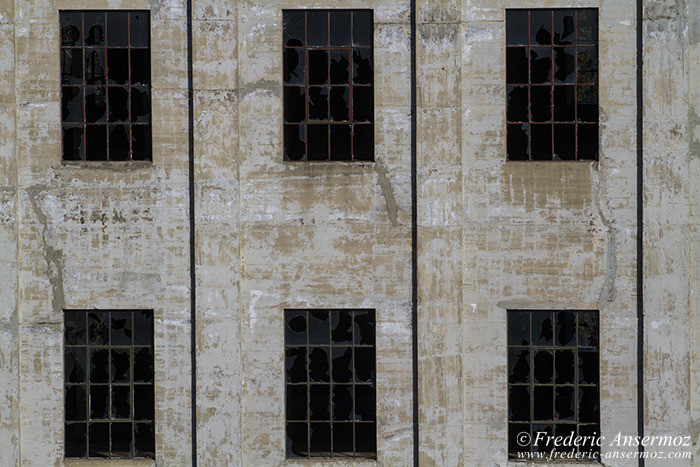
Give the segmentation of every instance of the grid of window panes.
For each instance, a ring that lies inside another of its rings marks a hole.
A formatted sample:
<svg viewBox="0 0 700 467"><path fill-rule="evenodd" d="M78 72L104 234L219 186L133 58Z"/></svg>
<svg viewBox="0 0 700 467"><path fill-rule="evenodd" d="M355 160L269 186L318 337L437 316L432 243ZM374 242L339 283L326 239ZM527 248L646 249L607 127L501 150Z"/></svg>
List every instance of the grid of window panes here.
<svg viewBox="0 0 700 467"><path fill-rule="evenodd" d="M60 11L61 47L61 99L63 160L108 160L112 161L151 160L150 24L149 11L126 11L122 10L94 11Z"/></svg>
<svg viewBox="0 0 700 467"><path fill-rule="evenodd" d="M599 368L599 317L597 311L579 311L573 310L551 311L509 310L507 314L508 352L508 433L510 457L517 458L519 453L529 451L550 453L554 449L562 456L572 452L582 456L578 460L594 460L599 458L600 448L589 441L580 446L555 446L550 442L541 441L534 446L538 431L553 436L594 437L600 435Z"/></svg>
<svg viewBox="0 0 700 467"><path fill-rule="evenodd" d="M308 310L291 309L285 310L286 394L286 457L368 458L376 459L376 396L375 355L375 311L366 309L354 310Z"/></svg>
<svg viewBox="0 0 700 467"><path fill-rule="evenodd" d="M507 97L507 156L509 160L597 160L599 152L598 124L599 120L598 99L598 9L506 9L506 75Z"/></svg>
<svg viewBox="0 0 700 467"><path fill-rule="evenodd" d="M65 314L65 457L90 458L111 458L154 457L155 451L154 436L154 364L153 341L153 310L113 311L93 310L66 310Z"/></svg>
<svg viewBox="0 0 700 467"><path fill-rule="evenodd" d="M371 10L285 10L283 14L284 60L283 68L284 88L284 159L292 161L354 160L363 161L374 161L373 41L373 14Z"/></svg>

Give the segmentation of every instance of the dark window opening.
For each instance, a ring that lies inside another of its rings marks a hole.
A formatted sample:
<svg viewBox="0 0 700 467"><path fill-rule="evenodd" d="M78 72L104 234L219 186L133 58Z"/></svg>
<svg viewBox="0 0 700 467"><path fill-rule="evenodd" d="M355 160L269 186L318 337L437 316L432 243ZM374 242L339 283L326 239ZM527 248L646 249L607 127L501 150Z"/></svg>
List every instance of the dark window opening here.
<svg viewBox="0 0 700 467"><path fill-rule="evenodd" d="M153 310L65 310L65 322L64 356L65 368L65 456L71 458L112 458L155 457L154 416L154 385Z"/></svg>
<svg viewBox="0 0 700 467"><path fill-rule="evenodd" d="M283 57L284 103L284 159L288 161L322 161L326 160L347 161L372 161L374 157L373 42L373 15L371 10L284 10L283 15L284 52Z"/></svg>
<svg viewBox="0 0 700 467"><path fill-rule="evenodd" d="M375 310L306 310L290 309L285 311L286 413L286 452L288 458L307 458L314 457L337 458L365 458L376 459L376 405Z"/></svg>
<svg viewBox="0 0 700 467"><path fill-rule="evenodd" d="M599 160L598 122L598 9L506 9L506 38L507 154L508 160Z"/></svg>
<svg viewBox="0 0 700 467"><path fill-rule="evenodd" d="M128 161L133 160L151 160L150 22L149 11L133 11L112 10L108 11L60 11L61 45L62 156L64 160Z"/></svg>
<svg viewBox="0 0 700 467"><path fill-rule="evenodd" d="M508 310L507 315L508 376L508 420L509 458L522 458L522 452L551 453L553 449L564 461L571 458L566 456L571 452L578 453L577 460L597 460L600 456L600 448L589 438L578 446L567 445L555 446L546 436L566 436L573 433L574 437L597 437L600 433L599 360L599 315L597 311L577 311L571 310L549 311ZM537 443L538 433L543 433Z"/></svg>

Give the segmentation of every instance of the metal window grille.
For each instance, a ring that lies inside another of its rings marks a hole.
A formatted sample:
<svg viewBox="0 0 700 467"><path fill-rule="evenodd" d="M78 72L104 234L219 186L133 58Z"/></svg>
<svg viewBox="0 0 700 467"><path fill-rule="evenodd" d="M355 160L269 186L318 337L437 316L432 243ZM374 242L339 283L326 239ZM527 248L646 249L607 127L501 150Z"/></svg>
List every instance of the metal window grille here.
<svg viewBox="0 0 700 467"><path fill-rule="evenodd" d="M321 161L326 160L349 161L374 161L373 39L373 14L371 10L284 10L283 16L284 51L283 55L284 109L284 159L290 161Z"/></svg>
<svg viewBox="0 0 700 467"><path fill-rule="evenodd" d="M506 9L506 66L507 122L507 156L509 160L598 160L599 151L598 66L598 10L593 8L583 9Z"/></svg>
<svg viewBox="0 0 700 467"><path fill-rule="evenodd" d="M579 453L583 460L597 460L600 455L600 448L591 441L580 446L554 446L552 442L540 442L533 445L539 431L549 436L598 436L600 432L599 365L599 317L597 311L539 311L508 310L507 314L508 350L508 423L509 457L523 459L517 453L531 452L550 453L553 449L560 453Z"/></svg>
<svg viewBox="0 0 700 467"><path fill-rule="evenodd" d="M364 458L376 459L376 414L375 311L366 309L350 310L310 310L288 309L285 313L286 411L287 457Z"/></svg>
<svg viewBox="0 0 700 467"><path fill-rule="evenodd" d="M65 457L92 458L110 458L155 457L154 430L154 387L153 310L65 310L65 326L64 354L65 372Z"/></svg>
<svg viewBox="0 0 700 467"><path fill-rule="evenodd" d="M148 11L132 11L116 10L104 11L89 10L85 11L60 11L61 45L61 86L62 152L64 160L107 160L112 161L151 160L150 16Z"/></svg>

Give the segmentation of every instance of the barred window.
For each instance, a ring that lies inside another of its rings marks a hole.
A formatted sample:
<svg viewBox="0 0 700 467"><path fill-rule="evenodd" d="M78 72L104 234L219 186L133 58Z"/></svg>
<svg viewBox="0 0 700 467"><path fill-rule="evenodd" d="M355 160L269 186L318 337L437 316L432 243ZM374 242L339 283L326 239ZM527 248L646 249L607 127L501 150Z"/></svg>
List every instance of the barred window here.
<svg viewBox="0 0 700 467"><path fill-rule="evenodd" d="M506 9L506 81L507 103L507 156L509 160L597 160L599 155L598 130L598 9Z"/></svg>
<svg viewBox="0 0 700 467"><path fill-rule="evenodd" d="M126 161L131 160L151 160L150 20L148 11L89 11L60 11L61 43L61 85L62 151L64 160Z"/></svg>
<svg viewBox="0 0 700 467"><path fill-rule="evenodd" d="M83 458L110 458L155 457L154 431L154 364L153 341L153 310L66 310L65 314L65 456Z"/></svg>
<svg viewBox="0 0 700 467"><path fill-rule="evenodd" d="M286 409L287 457L376 458L376 409L375 342L375 310L302 310L290 309L285 311L286 391Z"/></svg>
<svg viewBox="0 0 700 467"><path fill-rule="evenodd" d="M291 161L355 160L374 161L373 39L373 15L371 10L284 10L283 17L284 54L283 60L284 104L284 159Z"/></svg>
<svg viewBox="0 0 700 467"><path fill-rule="evenodd" d="M546 436L598 436L600 432L599 373L599 320L597 311L531 311L509 310L507 314L508 352L508 423L509 457L523 459L517 453L530 452L542 452L551 453L553 449L560 453L578 452L581 460L597 460L600 455L600 448L591 442L578 446L554 446L553 442L546 442ZM538 433L543 433L536 443Z"/></svg>

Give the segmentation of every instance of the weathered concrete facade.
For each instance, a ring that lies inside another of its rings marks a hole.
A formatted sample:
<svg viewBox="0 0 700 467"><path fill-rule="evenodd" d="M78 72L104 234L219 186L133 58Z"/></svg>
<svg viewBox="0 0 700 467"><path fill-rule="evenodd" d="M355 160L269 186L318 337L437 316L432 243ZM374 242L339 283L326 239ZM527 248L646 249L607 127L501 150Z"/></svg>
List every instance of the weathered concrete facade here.
<svg viewBox="0 0 700 467"><path fill-rule="evenodd" d="M600 310L601 431L604 436L637 435L637 97L636 0L417 0L417 130L419 409L421 465L502 465L507 463L507 391L506 308ZM409 0L193 0L194 138L198 461L203 465L326 465L330 462L285 461L283 308L363 307L377 309L377 464L412 464L411 221L411 5ZM151 308L155 310L157 465L191 464L190 312L187 29L186 0L0 0L0 402L0 465L61 465L63 461L63 308ZM697 0L645 0L644 41L644 423L646 434L692 436L694 459L673 460L674 465L697 465L700 457L700 299L698 218L700 207L700 5ZM598 7L600 29L600 162L512 162L505 158L505 8ZM374 9L375 163L291 163L282 157L282 8L367 8ZM147 9L151 11L153 163L69 163L60 161L59 9ZM605 461L606 465L637 465L631 460ZM669 461L646 461L650 465L669 465Z"/></svg>

